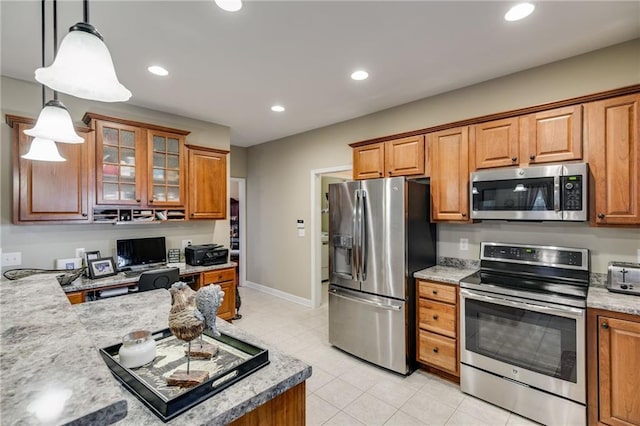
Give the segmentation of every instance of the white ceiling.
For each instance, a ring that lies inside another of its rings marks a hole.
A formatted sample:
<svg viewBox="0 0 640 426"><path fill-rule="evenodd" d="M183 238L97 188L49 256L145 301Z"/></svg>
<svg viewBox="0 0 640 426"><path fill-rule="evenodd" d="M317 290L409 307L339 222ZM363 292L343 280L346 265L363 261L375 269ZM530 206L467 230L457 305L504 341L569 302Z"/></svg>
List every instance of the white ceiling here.
<svg viewBox="0 0 640 426"><path fill-rule="evenodd" d="M535 13L521 22L505 22L502 15L515 2L497 1L245 1L241 12L224 12L211 1L120 1L90 0L90 21L101 33L110 49L120 81L133 92L131 104L230 126L232 145L249 146L313 129L561 59L640 37L640 1L537 1ZM40 64L40 1L30 0L1 0L1 74L33 82L33 72ZM58 2L59 41L71 25L82 20L82 1L62 0ZM146 67L157 63L170 70L170 76L162 78L149 74ZM359 82L351 81L349 74L360 67L369 71L370 79ZM278 102L288 109L283 113L273 113L269 107Z"/></svg>

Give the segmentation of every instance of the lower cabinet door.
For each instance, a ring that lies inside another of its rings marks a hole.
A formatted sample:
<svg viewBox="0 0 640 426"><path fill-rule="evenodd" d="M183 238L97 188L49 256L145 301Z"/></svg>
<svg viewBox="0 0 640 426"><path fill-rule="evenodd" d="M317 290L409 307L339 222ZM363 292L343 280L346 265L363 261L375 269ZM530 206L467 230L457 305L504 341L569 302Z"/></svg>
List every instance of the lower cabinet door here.
<svg viewBox="0 0 640 426"><path fill-rule="evenodd" d="M425 363L449 372L456 374L458 373L457 369L456 340L433 333L422 330L419 331L419 360Z"/></svg>
<svg viewBox="0 0 640 426"><path fill-rule="evenodd" d="M229 281L216 284L220 285L225 294L223 300L222 304L219 308L218 313L218 317L228 321L234 318L235 312L235 281Z"/></svg>

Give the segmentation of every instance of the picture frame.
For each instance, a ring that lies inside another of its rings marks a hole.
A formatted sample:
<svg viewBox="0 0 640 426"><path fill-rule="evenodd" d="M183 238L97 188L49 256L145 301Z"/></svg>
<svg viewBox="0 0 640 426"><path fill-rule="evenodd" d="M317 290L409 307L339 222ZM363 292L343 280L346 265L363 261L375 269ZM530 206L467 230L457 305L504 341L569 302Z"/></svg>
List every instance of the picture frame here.
<svg viewBox="0 0 640 426"><path fill-rule="evenodd" d="M100 258L91 260L88 261L88 265L89 275L91 279L96 279L116 275L117 272L114 261L112 257L108 257L104 258Z"/></svg>
<svg viewBox="0 0 640 426"><path fill-rule="evenodd" d="M100 251L87 251L89 252L85 252L85 263L88 267L89 264L89 261L92 260L100 259L101 257Z"/></svg>

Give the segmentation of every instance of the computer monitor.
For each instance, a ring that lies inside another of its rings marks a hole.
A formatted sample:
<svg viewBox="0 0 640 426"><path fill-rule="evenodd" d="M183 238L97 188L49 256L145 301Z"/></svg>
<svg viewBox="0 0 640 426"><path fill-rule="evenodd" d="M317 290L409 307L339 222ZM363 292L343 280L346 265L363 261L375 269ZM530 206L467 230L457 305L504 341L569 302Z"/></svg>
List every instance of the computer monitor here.
<svg viewBox="0 0 640 426"><path fill-rule="evenodd" d="M119 271L136 270L142 270L166 264L167 259L166 242L165 237L152 237L148 238L141 238L117 240L116 247L117 267Z"/></svg>

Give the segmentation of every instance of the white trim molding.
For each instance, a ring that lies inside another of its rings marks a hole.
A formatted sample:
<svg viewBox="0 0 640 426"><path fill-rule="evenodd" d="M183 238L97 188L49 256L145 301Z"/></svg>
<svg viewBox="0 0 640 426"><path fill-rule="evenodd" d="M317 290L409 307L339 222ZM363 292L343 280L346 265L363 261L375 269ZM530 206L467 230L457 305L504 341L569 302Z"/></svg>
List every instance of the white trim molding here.
<svg viewBox="0 0 640 426"><path fill-rule="evenodd" d="M279 298L296 303L302 305L306 307L313 307L311 299L307 299L297 296L266 286L249 281L245 281L245 287L251 288L256 290Z"/></svg>

